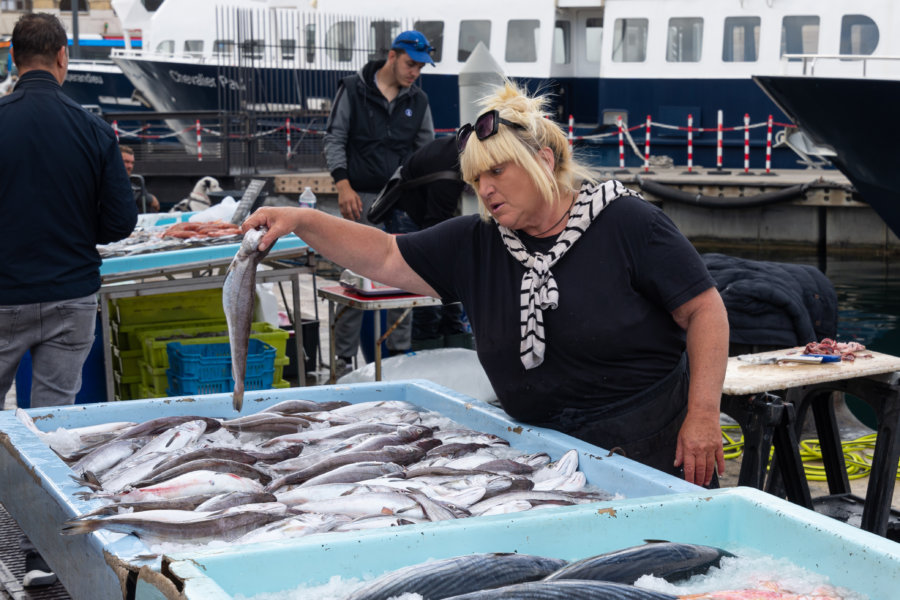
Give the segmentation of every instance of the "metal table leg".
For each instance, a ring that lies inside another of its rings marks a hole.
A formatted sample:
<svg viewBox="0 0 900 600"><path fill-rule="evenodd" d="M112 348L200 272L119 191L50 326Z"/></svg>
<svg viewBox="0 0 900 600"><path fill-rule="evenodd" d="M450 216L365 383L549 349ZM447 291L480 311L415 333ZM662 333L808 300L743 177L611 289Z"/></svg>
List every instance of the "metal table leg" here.
<svg viewBox="0 0 900 600"><path fill-rule="evenodd" d="M375 349L374 353L375 359L375 381L381 381L382 375L382 371L381 332L381 311L377 310L374 314L374 329Z"/></svg>
<svg viewBox="0 0 900 600"><path fill-rule="evenodd" d="M300 293L299 274L291 278L295 339L295 347L297 364L296 367L298 376L298 386L302 387L306 386L306 380L302 326L302 316L300 302Z"/></svg>
<svg viewBox="0 0 900 600"><path fill-rule="evenodd" d="M112 358L112 352L111 335L109 319L108 297L100 291L99 298L102 339L103 353L103 363L107 401L111 403L115 398Z"/></svg>
<svg viewBox="0 0 900 600"><path fill-rule="evenodd" d="M336 350L335 343L335 316L334 307L335 303L329 300L328 307L329 331L329 368L330 372L329 379L329 384L334 384L336 380L335 363L335 354Z"/></svg>

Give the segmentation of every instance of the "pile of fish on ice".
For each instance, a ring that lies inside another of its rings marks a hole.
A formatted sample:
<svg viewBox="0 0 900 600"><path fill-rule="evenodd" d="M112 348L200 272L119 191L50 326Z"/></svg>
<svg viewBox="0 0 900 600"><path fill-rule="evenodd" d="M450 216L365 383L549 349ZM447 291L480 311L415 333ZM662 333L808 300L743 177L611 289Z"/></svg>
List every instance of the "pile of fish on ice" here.
<svg viewBox="0 0 900 600"><path fill-rule="evenodd" d="M643 545L620 549L570 562L564 559L535 555L512 553L486 553L462 555L415 564L392 571L372 580L345 588L340 596L344 600L387 600L391 598L419 598L427 600L718 600L845 600L861 597L844 589L816 582L817 577L804 574L802 580L785 585L741 570L744 559L722 549L710 546L660 541L650 541ZM689 592L690 587L708 588L699 581L723 580L727 576L732 584L743 585L748 579L753 587ZM335 597L320 591L319 599ZM779 570L783 575L785 565L781 564ZM313 597L301 593L295 597Z"/></svg>
<svg viewBox="0 0 900 600"><path fill-rule="evenodd" d="M537 506L575 504L610 499L612 495L588 485L578 466L578 453L572 449L553 463L546 453L526 454L511 448L506 440L494 435L461 428L445 417L402 401L346 402L316 402L301 399L283 401L262 411L232 419L186 416L161 417L140 424L123 422L46 432L39 431L22 410L19 417L70 466L77 481L90 489L78 494L84 499L102 499L108 503L63 524L63 534L82 534L101 529L134 534L150 543L256 542L328 531L347 531L527 510Z"/></svg>

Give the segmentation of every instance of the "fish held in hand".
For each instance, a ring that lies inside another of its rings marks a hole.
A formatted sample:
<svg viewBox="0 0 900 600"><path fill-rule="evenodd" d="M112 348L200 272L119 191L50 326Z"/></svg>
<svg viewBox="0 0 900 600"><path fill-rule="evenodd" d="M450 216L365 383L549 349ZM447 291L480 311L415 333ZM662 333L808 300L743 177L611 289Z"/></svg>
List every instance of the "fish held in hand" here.
<svg viewBox="0 0 900 600"><path fill-rule="evenodd" d="M260 251L258 247L261 239L268 230L264 227L250 230L245 233L240 247L228 269L223 287L223 306L226 317L232 362L232 374L234 381L233 404L235 410L240 411L242 407L249 340L254 306L256 269L270 249Z"/></svg>

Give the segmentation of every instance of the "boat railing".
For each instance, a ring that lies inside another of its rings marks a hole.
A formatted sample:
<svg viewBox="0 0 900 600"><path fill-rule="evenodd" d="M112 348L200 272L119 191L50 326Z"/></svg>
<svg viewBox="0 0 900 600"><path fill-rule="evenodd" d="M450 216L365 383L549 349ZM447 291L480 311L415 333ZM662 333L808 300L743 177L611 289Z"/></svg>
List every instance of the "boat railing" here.
<svg viewBox="0 0 900 600"><path fill-rule="evenodd" d="M782 64L786 73L791 63L802 62L802 75L815 76L815 70L819 63L828 63L833 64L836 60L843 64L855 63L861 67L861 72L856 74L867 77L869 73L869 62L893 62L900 61L900 56L880 55L822 54L784 54L782 58Z"/></svg>

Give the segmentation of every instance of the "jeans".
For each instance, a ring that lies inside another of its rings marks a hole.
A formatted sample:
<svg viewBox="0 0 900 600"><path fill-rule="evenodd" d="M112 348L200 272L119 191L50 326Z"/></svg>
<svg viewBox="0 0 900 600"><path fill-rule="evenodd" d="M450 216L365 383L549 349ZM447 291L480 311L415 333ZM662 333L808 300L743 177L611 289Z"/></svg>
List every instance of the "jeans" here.
<svg viewBox="0 0 900 600"><path fill-rule="evenodd" d="M31 407L44 407L74 404L75 398L82 385L82 368L94 342L98 302L95 294L81 298L34 304L0 306L0 398L5 397L11 386L23 355L30 349L32 360L32 374Z"/></svg>

